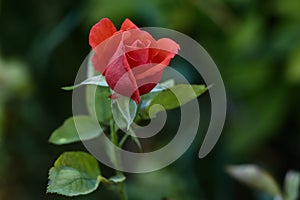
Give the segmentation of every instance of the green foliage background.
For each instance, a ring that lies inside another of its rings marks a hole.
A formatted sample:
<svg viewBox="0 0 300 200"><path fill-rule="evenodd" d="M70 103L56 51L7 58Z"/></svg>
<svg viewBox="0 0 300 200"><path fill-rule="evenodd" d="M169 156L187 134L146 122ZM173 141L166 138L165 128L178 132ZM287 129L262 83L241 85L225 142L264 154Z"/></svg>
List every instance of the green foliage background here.
<svg viewBox="0 0 300 200"><path fill-rule="evenodd" d="M282 180L287 169L299 169L300 165L300 50L300 0L279 0L269 1L247 0L243 1L233 0L154 0L150 1L130 0L94 0L62 1L56 0L36 1L0 0L0 200L28 200L53 199L62 200L67 198L52 194L45 194L47 181L48 171L59 154L66 150L85 150L81 144L72 144L62 147L51 145L47 142L51 132L60 125L67 117L71 116L71 93L60 90L62 86L71 85L81 63L90 50L88 43L88 36L90 27L103 17L110 17L118 27L127 16L139 26L159 26L177 30L190 36L202 44L214 59L223 77L228 97L228 112L226 125L221 138L213 152L206 158L199 160L197 154L209 120L209 94L200 97L202 121L197 139L183 157L167 168L156 172L145 174L130 174L127 180L130 199L161 199L165 197L176 200L205 199L211 200L254 199L264 200L269 198L259 193L255 193L232 180L223 170L227 164L252 163L259 164L272 172L278 180ZM200 76L195 76L189 65L176 58L171 64L193 83L202 83ZM74 200L95 199L116 199L112 192L101 187L98 191L86 196L75 197ZM171 125L177 123L177 118L169 118L163 133L152 141L168 142L176 128ZM101 170L108 174L114 172L102 165ZM170 111L171 116L176 116L177 111Z"/></svg>

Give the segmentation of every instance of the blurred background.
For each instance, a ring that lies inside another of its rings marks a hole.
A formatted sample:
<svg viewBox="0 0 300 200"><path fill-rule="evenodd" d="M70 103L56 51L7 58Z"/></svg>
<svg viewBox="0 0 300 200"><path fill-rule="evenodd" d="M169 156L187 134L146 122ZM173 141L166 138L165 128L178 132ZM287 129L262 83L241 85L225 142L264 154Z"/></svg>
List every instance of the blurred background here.
<svg viewBox="0 0 300 200"><path fill-rule="evenodd" d="M255 163L270 171L281 183L287 170L300 168L300 14L300 0L278 0L270 1L248 0L241 1L235 0L154 0L150 1L128 0L68 0L36 1L0 0L0 200L57 200L70 199L54 194L46 194L46 190L48 171L57 157L65 150L85 150L81 144L73 144L65 146L55 146L47 142L52 131L71 115L71 92L62 91L60 87L72 84L81 63L90 50L88 43L89 28L103 17L108 17L119 27L125 18L129 18L140 27L155 26L173 29L186 34L199 42L209 53L216 63L223 77L228 98L228 111L226 124L220 140L212 152L204 159L198 159L197 154L207 127L210 114L208 93L200 97L202 121L197 139L185 154L177 161L167 168L153 173L128 175L127 186L131 200L150 200L167 198L171 200L199 200L271 199L238 183L226 174L225 167L231 164ZM116 199L115 194L101 186L97 191L86 196L74 197L75 200L96 199ZM201 79L193 74L191 69L179 59L175 60L170 64L183 73L193 83L202 83ZM166 141L173 134L171 125L165 135ZM111 170L101 165L102 171L111 174Z"/></svg>

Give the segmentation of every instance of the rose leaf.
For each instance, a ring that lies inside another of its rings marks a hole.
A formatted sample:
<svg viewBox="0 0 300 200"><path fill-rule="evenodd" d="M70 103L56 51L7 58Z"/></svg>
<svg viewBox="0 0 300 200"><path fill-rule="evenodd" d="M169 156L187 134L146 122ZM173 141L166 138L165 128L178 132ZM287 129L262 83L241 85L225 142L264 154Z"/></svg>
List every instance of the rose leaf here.
<svg viewBox="0 0 300 200"><path fill-rule="evenodd" d="M67 196L75 196L87 194L92 192L97 189L100 183L101 179L100 169L98 165L97 160L89 154L84 152L64 152L55 162L54 167L51 168L49 172L49 180L47 190L48 193L55 193Z"/></svg>
<svg viewBox="0 0 300 200"><path fill-rule="evenodd" d="M196 98L205 92L208 88L204 85L195 85L183 84L179 84L174 86L160 92L152 98L152 100L148 104L146 108L146 113L151 114L150 118L151 117L155 117L157 113L158 113L164 110L170 110L181 106ZM156 106L156 105L160 105L161 106Z"/></svg>
<svg viewBox="0 0 300 200"><path fill-rule="evenodd" d="M82 116L77 116L68 118L61 126L54 131L50 137L49 142L50 142L57 145L67 144L80 141L83 140L89 140L98 137L103 131L100 126L98 122L94 118L87 116Z"/></svg>

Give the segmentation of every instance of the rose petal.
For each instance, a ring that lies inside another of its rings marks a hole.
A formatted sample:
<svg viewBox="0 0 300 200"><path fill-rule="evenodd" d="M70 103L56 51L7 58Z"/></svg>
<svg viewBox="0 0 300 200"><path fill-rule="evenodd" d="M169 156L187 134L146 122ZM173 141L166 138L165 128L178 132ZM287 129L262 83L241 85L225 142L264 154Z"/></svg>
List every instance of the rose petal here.
<svg viewBox="0 0 300 200"><path fill-rule="evenodd" d="M142 86L138 88L140 95L143 95L148 93L158 84L153 84L149 83L149 84L142 85Z"/></svg>
<svg viewBox="0 0 300 200"><path fill-rule="evenodd" d="M151 61L147 61L149 62L141 68L142 67L136 67L138 68L133 71L135 78L137 81L145 79L150 81L152 76L154 84L159 82L158 78L154 78L156 77L160 77L156 74L161 74L164 69L169 65L171 59L177 54L179 49L180 49L179 45L172 40L167 38L163 38L157 41L157 50L159 50L159 54L158 52ZM144 93L144 91L141 92Z"/></svg>
<svg viewBox="0 0 300 200"><path fill-rule="evenodd" d="M122 24L121 27L120 31L125 31L133 29L138 29L138 28L132 21L127 18L126 18Z"/></svg>
<svg viewBox="0 0 300 200"><path fill-rule="evenodd" d="M122 41L124 40L124 35L126 34L120 33L116 34L115 34L98 45L94 50L95 53L92 59L93 64L96 70L105 75L105 71L107 66L111 63L117 58L123 55L124 55L124 46Z"/></svg>
<svg viewBox="0 0 300 200"><path fill-rule="evenodd" d="M129 33L130 35L124 42L125 45L126 55L131 68L133 68L137 66L149 63L154 56L158 53L158 50L154 51L157 47L156 40L148 33L144 31L142 31L138 29L134 29L124 32L125 33Z"/></svg>
<svg viewBox="0 0 300 200"><path fill-rule="evenodd" d="M113 63L112 63L108 66L105 73L105 77L108 84L110 88L111 88L116 92L122 95L131 97L136 103L140 103L140 96L137 85L136 81L128 63L125 55L118 57Z"/></svg>
<svg viewBox="0 0 300 200"><path fill-rule="evenodd" d="M110 37L117 31L113 23L107 18L103 18L96 24L92 27L89 36L89 43L90 45L93 49L102 42L106 39Z"/></svg>
<svg viewBox="0 0 300 200"><path fill-rule="evenodd" d="M139 79L137 80L137 84L139 88L138 90L139 90L140 95L143 95L148 93L158 84L161 79L163 71L161 71L157 73L147 77L143 79Z"/></svg>
<svg viewBox="0 0 300 200"><path fill-rule="evenodd" d="M137 66L139 66L147 63L149 59L149 48L144 48L146 47L139 49L135 50L131 50L131 51L126 53L126 54L130 67L133 68Z"/></svg>
<svg viewBox="0 0 300 200"><path fill-rule="evenodd" d="M180 47L177 43L170 39L166 38L162 38L157 41L158 48L160 49L159 53L153 58L152 62L156 63L160 63L162 65L169 65L171 59L177 54Z"/></svg>
<svg viewBox="0 0 300 200"><path fill-rule="evenodd" d="M171 53L177 54L179 49L180 49L180 47L177 43L172 40L168 38L162 38L158 40L157 39L157 44L160 49L167 51Z"/></svg>
<svg viewBox="0 0 300 200"><path fill-rule="evenodd" d="M146 94L150 92L156 85L160 80L163 72L163 70L157 72L157 73L146 76L146 77L140 75L147 71L149 70L158 64L148 63L150 64L145 64L132 69L132 72L135 78L140 95ZM142 77L141 79L138 77Z"/></svg>

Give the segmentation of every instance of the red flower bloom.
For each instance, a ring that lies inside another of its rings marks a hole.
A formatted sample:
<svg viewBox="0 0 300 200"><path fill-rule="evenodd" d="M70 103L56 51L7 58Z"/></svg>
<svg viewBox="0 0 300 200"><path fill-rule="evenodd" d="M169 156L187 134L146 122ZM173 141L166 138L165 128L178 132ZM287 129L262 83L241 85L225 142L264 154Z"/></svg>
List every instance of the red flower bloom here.
<svg viewBox="0 0 300 200"><path fill-rule="evenodd" d="M140 96L149 93L156 85L160 81L163 71L169 64L171 59L177 54L180 47L173 40L166 38L156 40L147 32L141 30L127 18L124 22L118 32L112 22L107 18L103 18L96 24L91 29L89 37L89 43L95 53L92 59L95 69L105 76L107 82L111 89L120 94L131 97L136 103L140 103Z"/></svg>

